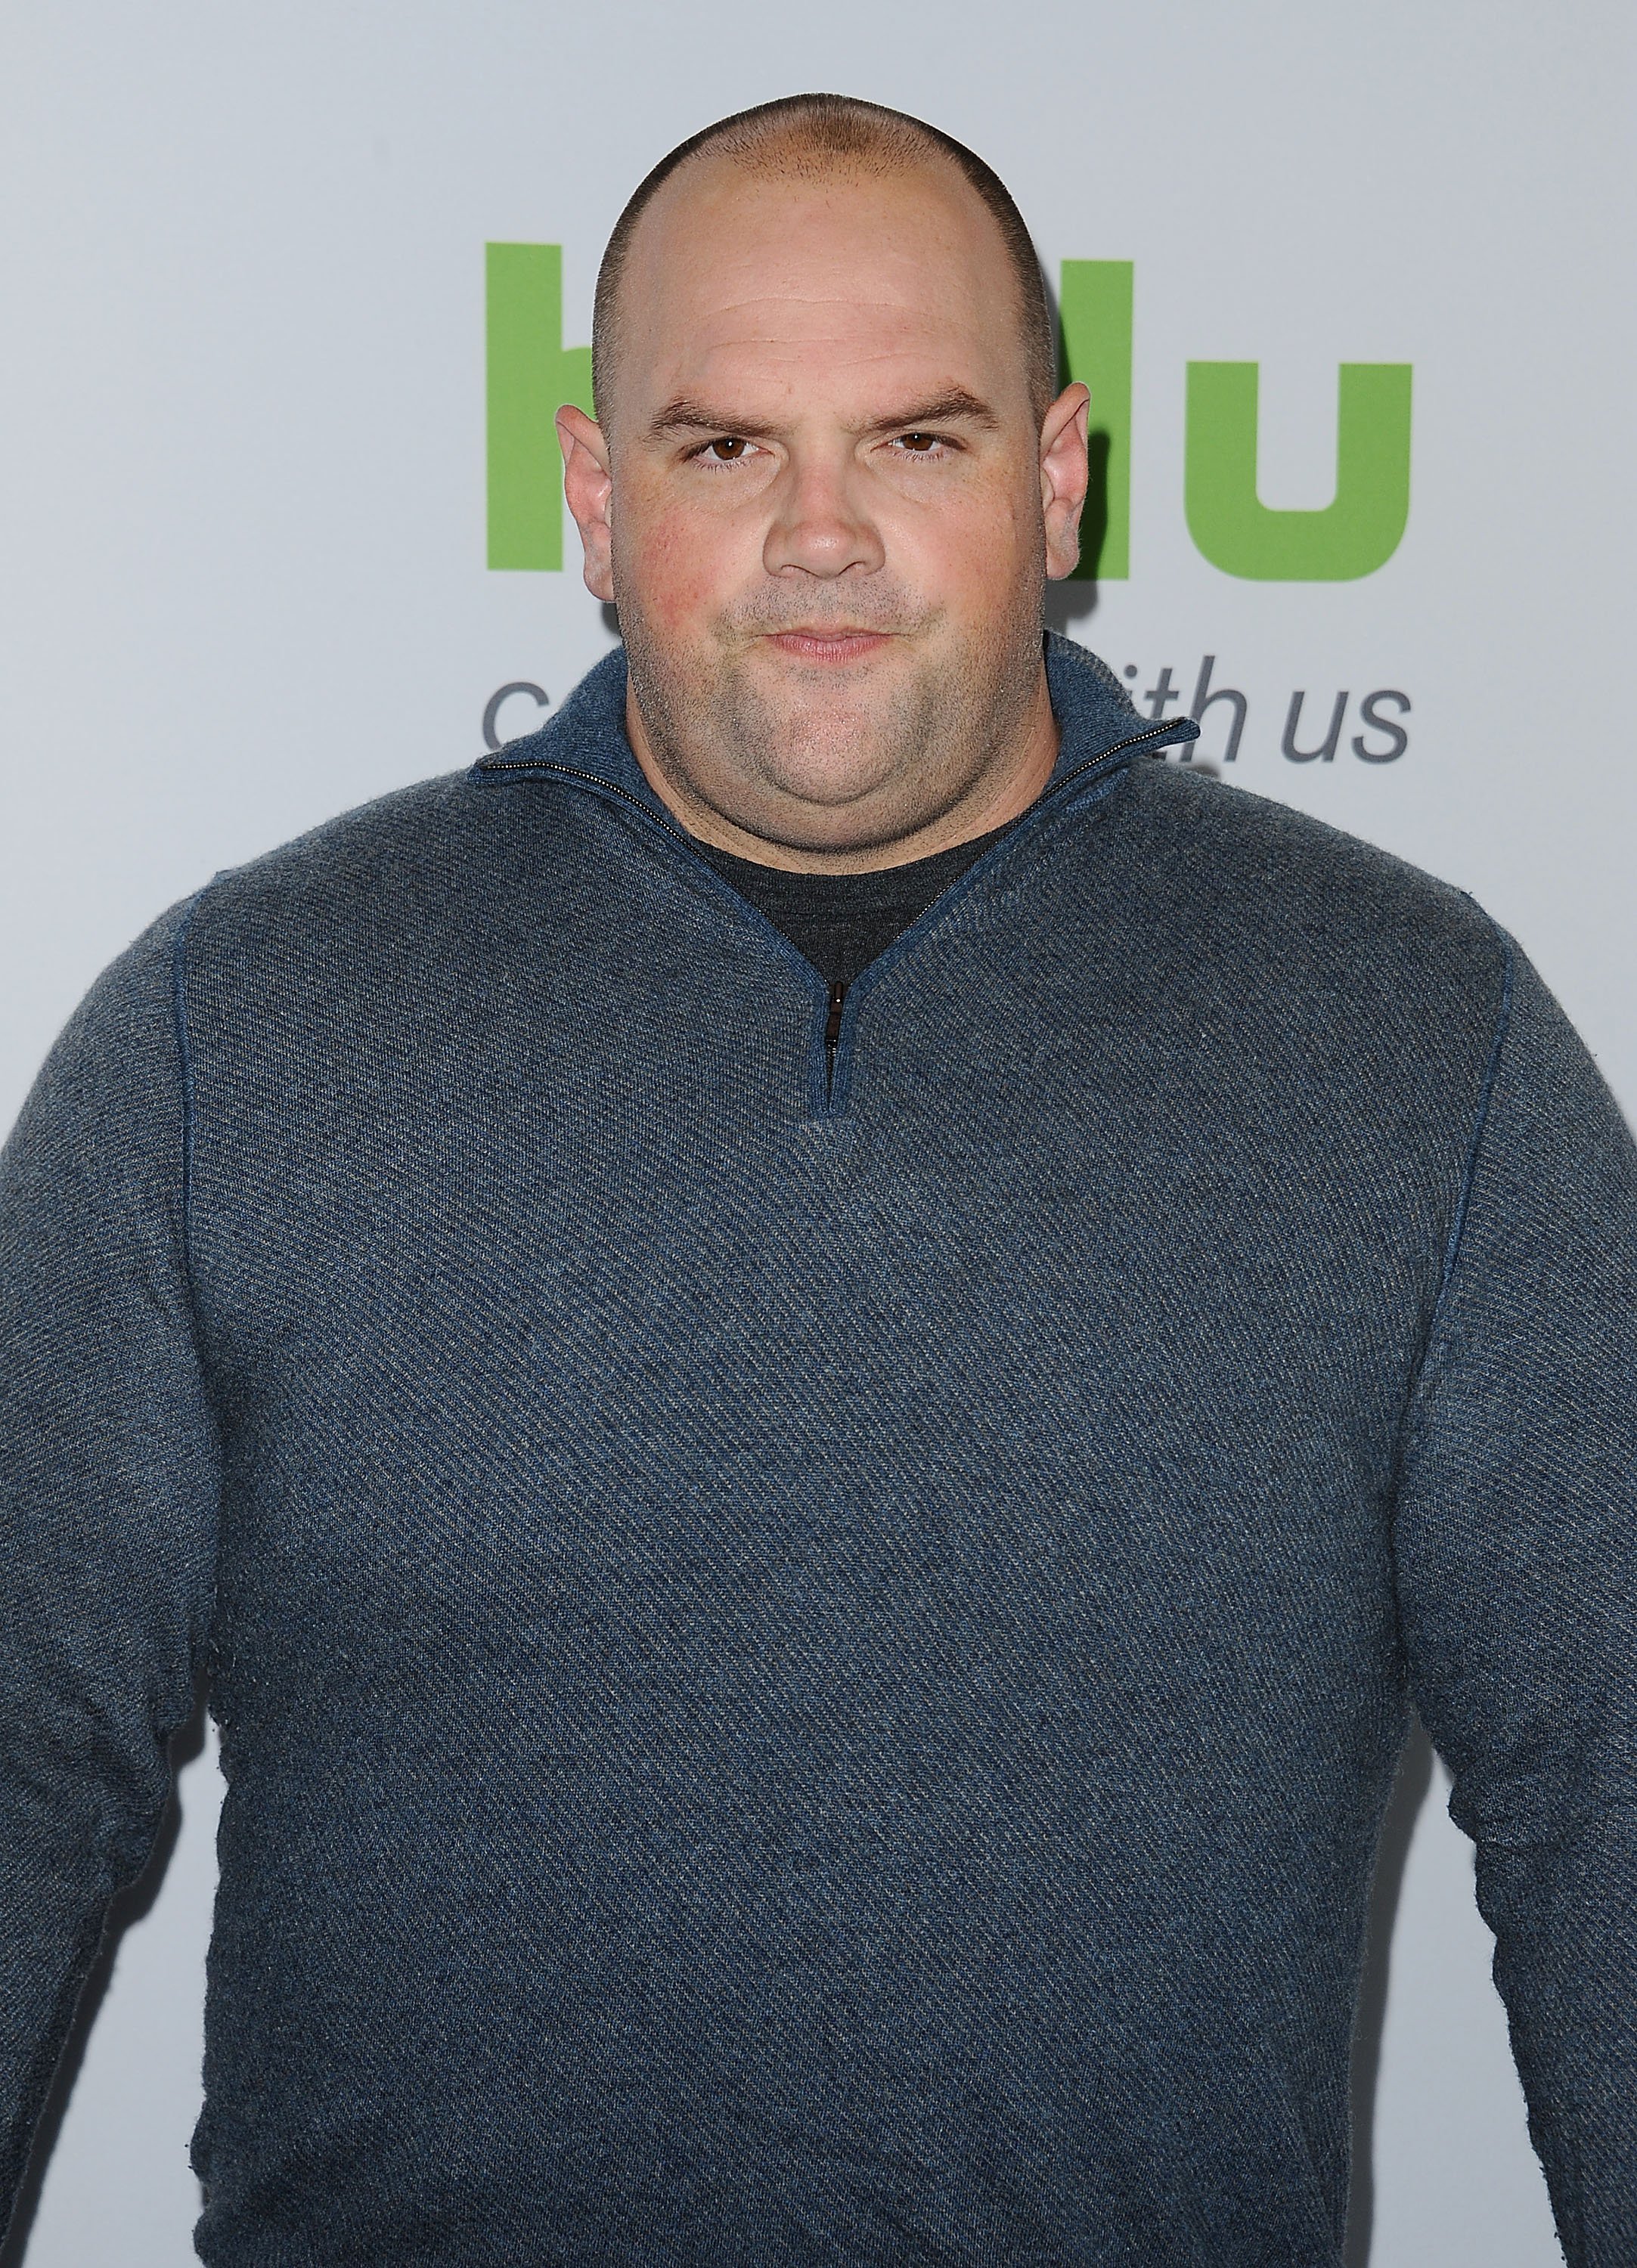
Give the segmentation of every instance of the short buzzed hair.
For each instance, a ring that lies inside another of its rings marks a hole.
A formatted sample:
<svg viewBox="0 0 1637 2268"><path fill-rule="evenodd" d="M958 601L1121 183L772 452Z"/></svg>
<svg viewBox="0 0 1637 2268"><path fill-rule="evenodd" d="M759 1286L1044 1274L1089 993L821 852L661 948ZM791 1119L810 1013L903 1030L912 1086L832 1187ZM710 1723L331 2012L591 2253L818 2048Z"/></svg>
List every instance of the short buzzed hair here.
<svg viewBox="0 0 1637 2268"><path fill-rule="evenodd" d="M937 155L951 161L976 192L999 226L1019 287L1020 345L1025 357L1029 395L1038 421L1058 391L1055 332L1039 257L1015 202L996 173L973 151L940 129L904 113L861 99L829 93L806 93L773 100L732 114L700 130L674 149L651 170L627 202L611 233L597 277L593 328L593 386L598 416L606 425L616 331L616 302L634 232L644 211L662 184L689 158L707 151L737 160L751 170L815 177L851 170L880 174L909 169Z"/></svg>

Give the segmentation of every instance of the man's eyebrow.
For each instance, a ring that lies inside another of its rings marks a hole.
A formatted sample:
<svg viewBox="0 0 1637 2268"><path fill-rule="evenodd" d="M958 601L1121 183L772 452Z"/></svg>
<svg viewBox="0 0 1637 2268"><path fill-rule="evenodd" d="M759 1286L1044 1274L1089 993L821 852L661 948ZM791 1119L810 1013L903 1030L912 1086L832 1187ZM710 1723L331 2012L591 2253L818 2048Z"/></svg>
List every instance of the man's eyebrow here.
<svg viewBox="0 0 1637 2268"><path fill-rule="evenodd" d="M778 429L774 423L722 414L693 397L684 395L673 398L653 418L649 430L655 437L672 431L707 431L714 434L759 439L772 438Z"/></svg>
<svg viewBox="0 0 1637 2268"><path fill-rule="evenodd" d="M956 421L977 424L992 430L998 428L1000 421L992 408L965 388L956 387L859 429L866 432L906 431Z"/></svg>
<svg viewBox="0 0 1637 2268"><path fill-rule="evenodd" d="M992 408L968 390L956 387L852 429L861 436L914 430L958 421L994 430L1000 423ZM678 395L664 405L652 420L649 431L656 438L675 432L696 431L759 440L776 438L781 427L775 422L735 416L689 395Z"/></svg>

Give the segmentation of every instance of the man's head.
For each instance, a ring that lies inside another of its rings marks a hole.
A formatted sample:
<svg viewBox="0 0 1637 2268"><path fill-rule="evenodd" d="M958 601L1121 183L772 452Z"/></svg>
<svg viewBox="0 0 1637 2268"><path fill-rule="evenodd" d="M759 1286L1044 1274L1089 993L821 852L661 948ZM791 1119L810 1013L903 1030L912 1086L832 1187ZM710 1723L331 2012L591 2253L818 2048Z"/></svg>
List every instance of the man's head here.
<svg viewBox="0 0 1637 2268"><path fill-rule="evenodd" d="M808 95L741 114L696 136L649 175L615 230L599 282L593 363L600 423L562 411L569 501L586 541L587 585L617 605L630 666L632 739L655 786L697 831L731 848L788 853L780 863L885 864L998 822L1036 792L1055 746L1039 649L1043 578L1072 568L1086 477L1084 388L1053 397L1053 336L1038 264L1010 197L983 162L918 121L840 98Z"/></svg>

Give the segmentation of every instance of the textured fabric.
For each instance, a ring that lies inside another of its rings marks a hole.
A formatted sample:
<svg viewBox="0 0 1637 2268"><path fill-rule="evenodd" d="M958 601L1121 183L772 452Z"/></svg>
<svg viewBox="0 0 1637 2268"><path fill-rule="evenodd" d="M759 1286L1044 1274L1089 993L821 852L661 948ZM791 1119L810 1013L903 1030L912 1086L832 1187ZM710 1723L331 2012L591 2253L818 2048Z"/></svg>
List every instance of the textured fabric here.
<svg viewBox="0 0 1637 2268"><path fill-rule="evenodd" d="M227 1785L209 1994L200 2252L220 2268L849 2263L1334 2268L1344 2229L1349 2035L1375 1840L1412 1694L1453 1770L1539 2145L1574 2268L1627 2268L1637 2254L1637 1816L1633 1808L1637 1174L1612 1103L1537 978L1468 900L1307 818L1142 755L1179 728L1144 725L1090 659L1051 646L1063 755L1041 801L852 984L827 1080L824 982L665 817L622 735L623 660L606 661L544 731L465 774L390 797L217 882L144 937L100 982L47 1064L1 1175L0 2124L11 2181L111 1891L142 1864L165 1796L164 1743L208 1667Z"/></svg>
<svg viewBox="0 0 1637 2268"><path fill-rule="evenodd" d="M701 843L698 854L810 961L828 983L846 987L1002 836L1004 827L918 860L875 872L833 874L792 872L766 866Z"/></svg>

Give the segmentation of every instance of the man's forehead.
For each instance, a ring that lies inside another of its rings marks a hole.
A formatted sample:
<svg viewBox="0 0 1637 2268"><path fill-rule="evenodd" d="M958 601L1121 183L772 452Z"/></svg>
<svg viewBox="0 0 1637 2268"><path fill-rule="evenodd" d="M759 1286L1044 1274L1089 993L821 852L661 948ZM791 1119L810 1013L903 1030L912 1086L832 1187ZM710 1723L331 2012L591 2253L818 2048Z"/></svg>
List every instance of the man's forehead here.
<svg viewBox="0 0 1637 2268"><path fill-rule="evenodd" d="M952 166L918 166L885 173L770 177L726 159L697 161L665 184L637 226L623 281L623 320L631 324L667 313L810 299L837 307L874 299L909 308L934 304L952 291L962 299L980 298L1008 264L999 231L980 201Z"/></svg>
<svg viewBox="0 0 1637 2268"><path fill-rule="evenodd" d="M994 291L1010 287L1008 257L992 219L953 168L918 167L886 175L766 179L723 162L668 183L638 231L623 284L622 331L642 366L642 391L663 396L684 386L758 375L769 387L800 385L804 364L845 367L863 377L873 362L884 383L911 377L918 362L987 362Z"/></svg>
<svg viewBox="0 0 1637 2268"><path fill-rule="evenodd" d="M822 298L796 292L734 300L698 308L689 323L654 320L642 335L650 380L664 392L686 374L691 383L762 375L769 387L799 389L807 372L850 372L889 383L927 361L986 359L982 328L960 321L960 311L948 304L914 305L861 291L849 297Z"/></svg>

